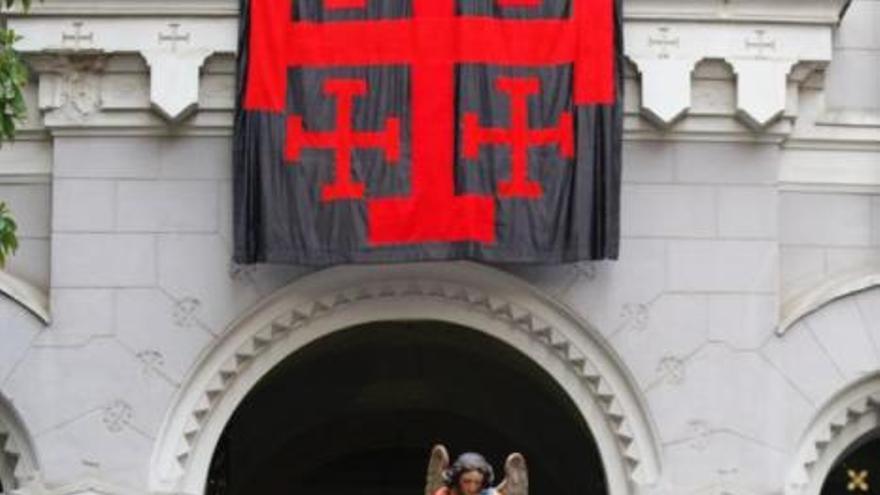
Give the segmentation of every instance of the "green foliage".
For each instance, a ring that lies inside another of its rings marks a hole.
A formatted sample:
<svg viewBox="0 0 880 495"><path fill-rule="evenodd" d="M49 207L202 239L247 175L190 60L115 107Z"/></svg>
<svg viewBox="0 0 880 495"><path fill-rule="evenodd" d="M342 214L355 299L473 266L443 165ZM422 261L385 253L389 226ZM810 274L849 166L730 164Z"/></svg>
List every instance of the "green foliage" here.
<svg viewBox="0 0 880 495"><path fill-rule="evenodd" d="M3 0L3 5L8 9L14 7L18 2L23 6L24 10L28 10L30 8L32 1L30 0Z"/></svg>
<svg viewBox="0 0 880 495"><path fill-rule="evenodd" d="M19 38L13 30L2 28L0 32L0 142L13 139L18 125L26 118L26 107L24 97L24 89L28 79L28 72L18 53L14 49L14 44ZM0 8L10 9L18 5L27 10L31 7L31 0L2 0Z"/></svg>
<svg viewBox="0 0 880 495"><path fill-rule="evenodd" d="M28 80L28 73L25 65L19 55L14 49L14 44L20 39L13 30L5 29L5 23L0 29L0 142L13 139L18 125L26 118L26 106L24 98L24 88ZM18 250L17 226L6 204L0 201L0 268L5 267L7 259ZM0 0L0 12L4 9L10 9L19 5L26 11L31 7L31 0Z"/></svg>
<svg viewBox="0 0 880 495"><path fill-rule="evenodd" d="M20 3L26 12L30 7L33 0L2 0L2 4L0 7L4 7L7 9L13 8L15 5Z"/></svg>
<svg viewBox="0 0 880 495"><path fill-rule="evenodd" d="M28 72L18 53L14 49L14 44L19 38L13 30L4 29L0 31L0 141L13 139L18 125L26 118L26 107L24 97L24 89L28 79ZM12 0L4 0L8 3Z"/></svg>
<svg viewBox="0 0 880 495"><path fill-rule="evenodd" d="M11 213L5 203L0 203L0 268L4 267L8 258L15 253L18 248L17 229L17 225L11 216Z"/></svg>

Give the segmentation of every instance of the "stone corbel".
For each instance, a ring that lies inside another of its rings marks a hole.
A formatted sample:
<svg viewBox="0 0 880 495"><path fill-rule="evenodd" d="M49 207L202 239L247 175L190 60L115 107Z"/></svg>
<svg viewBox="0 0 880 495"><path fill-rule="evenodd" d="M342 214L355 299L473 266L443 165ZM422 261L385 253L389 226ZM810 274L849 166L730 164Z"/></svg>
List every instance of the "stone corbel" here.
<svg viewBox="0 0 880 495"><path fill-rule="evenodd" d="M79 51L75 53L44 55L34 59L33 64L41 75L38 87L38 105L50 125L65 123L82 124L88 122L90 118L101 110L103 104L101 96L102 73L106 65L107 57L102 53L96 52Z"/></svg>
<svg viewBox="0 0 880 495"><path fill-rule="evenodd" d="M632 22L626 25L626 53L642 75L642 114L662 127L668 127L686 114L691 105L691 74L698 62L709 59L724 60L732 67L737 79L737 116L745 124L757 131L761 131L775 122L786 111L788 78L796 64L803 62L830 63L832 54L832 28L828 25L782 25L739 23L718 23Z"/></svg>
<svg viewBox="0 0 880 495"><path fill-rule="evenodd" d="M50 17L10 18L10 26L23 37L18 49L27 53L53 53L70 58L85 55L139 53L150 67L150 97L152 105L162 116L171 121L179 121L198 107L200 71L207 58L214 54L235 54L237 39L237 18L208 19L204 18L140 18L118 19L103 17L83 18L74 20Z"/></svg>

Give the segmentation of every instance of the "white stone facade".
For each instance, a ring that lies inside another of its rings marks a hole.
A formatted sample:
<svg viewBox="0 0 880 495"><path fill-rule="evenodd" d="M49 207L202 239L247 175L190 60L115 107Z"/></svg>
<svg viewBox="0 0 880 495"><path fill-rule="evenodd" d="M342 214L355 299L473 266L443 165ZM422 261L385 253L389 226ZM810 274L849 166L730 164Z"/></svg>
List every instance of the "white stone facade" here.
<svg viewBox="0 0 880 495"><path fill-rule="evenodd" d="M474 267L460 264L337 269L316 273L294 266L241 267L231 263L231 120L235 89L237 2L226 0L47 0L28 16L11 16L34 71L30 121L17 142L0 149L0 199L9 203L21 225L22 247L0 282L7 299L0 303L0 483L23 494L200 494L212 437L252 382L305 340L369 319L441 316L453 302L460 322L503 340L536 360L578 400L604 455L612 495L818 494L824 473L849 444L880 424L880 0L834 0L626 1L627 73L622 255L620 261L547 267ZM373 302L350 302L361 288ZM276 320L303 311L303 321ZM214 411L204 420L192 418L198 411Z"/></svg>

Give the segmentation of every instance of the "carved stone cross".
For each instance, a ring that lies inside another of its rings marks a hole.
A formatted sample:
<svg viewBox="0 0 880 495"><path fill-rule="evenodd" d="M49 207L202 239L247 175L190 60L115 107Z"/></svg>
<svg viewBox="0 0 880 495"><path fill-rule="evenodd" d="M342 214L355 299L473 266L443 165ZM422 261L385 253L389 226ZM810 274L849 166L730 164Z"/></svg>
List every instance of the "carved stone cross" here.
<svg viewBox="0 0 880 495"><path fill-rule="evenodd" d="M77 21L73 23L74 33L62 33L62 43L66 45L72 42L74 50L79 50L81 47L81 43L86 41L90 43L90 44L94 42L94 33L83 34L83 29L84 23L81 21Z"/></svg>
<svg viewBox="0 0 880 495"><path fill-rule="evenodd" d="M177 51L178 43L182 42L189 43L190 39L190 34L188 33L184 35L179 32L180 28L180 23L172 23L168 25L172 32L169 34L160 33L158 37L160 44L165 43L171 43L172 51Z"/></svg>
<svg viewBox="0 0 880 495"><path fill-rule="evenodd" d="M658 54L659 58L666 59L670 57L669 49L673 47L678 48L680 45L680 37L672 37L670 34L670 28L666 27L661 27L657 30L660 32L660 37L650 37L648 42L649 46L658 48Z"/></svg>
<svg viewBox="0 0 880 495"><path fill-rule="evenodd" d="M757 50L759 58L764 56L766 51L775 51L777 47L776 41L771 39L766 39L766 30L760 29L755 31L757 37L753 38L747 38L745 42L746 49L750 51Z"/></svg>

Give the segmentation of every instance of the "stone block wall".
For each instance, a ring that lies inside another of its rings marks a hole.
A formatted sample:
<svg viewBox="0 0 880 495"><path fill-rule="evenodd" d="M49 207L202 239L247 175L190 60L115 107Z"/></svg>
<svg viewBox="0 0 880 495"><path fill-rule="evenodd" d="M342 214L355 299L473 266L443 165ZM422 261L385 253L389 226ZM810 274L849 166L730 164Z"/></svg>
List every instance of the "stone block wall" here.
<svg viewBox="0 0 880 495"><path fill-rule="evenodd" d="M834 192L786 192L781 195L781 215L783 219L780 236L782 255L782 288L785 293L794 294L811 289L831 279L868 274L880 270L880 229L877 218L880 213L880 196L875 194Z"/></svg>
<svg viewBox="0 0 880 495"><path fill-rule="evenodd" d="M853 0L836 36L834 59L828 71L828 102L830 107L861 111L880 111L880 28L880 0Z"/></svg>

